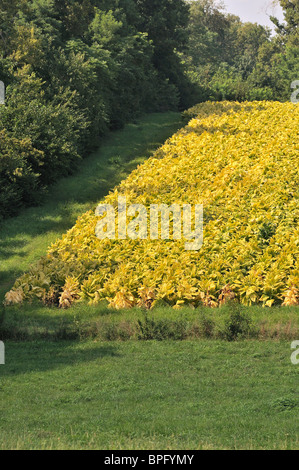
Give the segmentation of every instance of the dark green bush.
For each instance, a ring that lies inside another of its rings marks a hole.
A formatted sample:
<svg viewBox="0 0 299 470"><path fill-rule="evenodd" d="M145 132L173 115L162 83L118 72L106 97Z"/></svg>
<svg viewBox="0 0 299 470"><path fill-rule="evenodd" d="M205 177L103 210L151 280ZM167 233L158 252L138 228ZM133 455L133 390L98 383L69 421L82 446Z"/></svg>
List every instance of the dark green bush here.
<svg viewBox="0 0 299 470"><path fill-rule="evenodd" d="M249 315L241 304L232 301L226 305L221 308L220 313L224 320L223 324L218 328L218 335L219 337L228 341L234 341L236 340L254 336L254 330L251 319Z"/></svg>
<svg viewBox="0 0 299 470"><path fill-rule="evenodd" d="M182 340L186 338L187 334L187 322L183 320L177 320L175 321L167 319L155 319L146 312L143 319L138 321L138 327L139 331L138 335L138 339L143 340L154 340L161 341L166 339L177 340Z"/></svg>

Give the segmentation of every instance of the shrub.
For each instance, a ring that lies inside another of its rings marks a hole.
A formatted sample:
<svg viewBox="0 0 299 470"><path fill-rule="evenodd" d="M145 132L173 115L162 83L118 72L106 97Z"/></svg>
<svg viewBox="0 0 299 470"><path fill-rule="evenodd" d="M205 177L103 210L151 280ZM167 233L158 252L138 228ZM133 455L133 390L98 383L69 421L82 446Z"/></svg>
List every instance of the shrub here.
<svg viewBox="0 0 299 470"><path fill-rule="evenodd" d="M34 148L29 138L19 139L13 137L4 129L0 130L0 186L1 190L0 195L0 219L17 213L22 205L26 205L33 204L37 195L37 190L40 189L39 180L39 174L34 172L29 162L37 161L41 166L43 162L43 153Z"/></svg>
<svg viewBox="0 0 299 470"><path fill-rule="evenodd" d="M159 341L167 339L178 340L182 340L186 338L187 334L187 323L181 320L173 321L166 319L155 319L147 314L145 314L143 320L138 320L138 324L139 330L138 339L143 340L155 340Z"/></svg>
<svg viewBox="0 0 299 470"><path fill-rule="evenodd" d="M241 305L235 302L232 302L221 308L220 314L224 316L224 323L222 328L218 328L218 333L219 337L228 341L233 341L244 338L253 336L253 328L251 319L248 313L244 311Z"/></svg>

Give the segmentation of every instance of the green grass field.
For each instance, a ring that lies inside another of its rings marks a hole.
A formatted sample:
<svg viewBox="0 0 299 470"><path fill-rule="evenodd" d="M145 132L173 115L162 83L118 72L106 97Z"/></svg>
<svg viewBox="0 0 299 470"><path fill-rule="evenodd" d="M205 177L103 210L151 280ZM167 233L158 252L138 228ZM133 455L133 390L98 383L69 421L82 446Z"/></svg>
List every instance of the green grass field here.
<svg viewBox="0 0 299 470"><path fill-rule="evenodd" d="M230 309L212 310L208 309L175 311L169 308L160 307L146 317L144 312L138 309L119 311L109 310L105 304L94 306L79 304L66 311L35 304L11 307L0 313L0 339L5 340L6 352L6 366L0 366L0 449L246 449L298 449L298 366L291 364L291 339L299 339L298 307L265 309L256 307L242 309L240 318ZM73 225L78 215L91 208L181 125L179 113L149 115L119 131L110 134L97 152L84 161L78 173L59 182L51 189L43 205L25 210L17 217L7 220L0 228L0 302L19 275L46 252L48 246Z"/></svg>
<svg viewBox="0 0 299 470"><path fill-rule="evenodd" d="M60 342L7 343L7 366L1 369L0 402L0 449L9 449L197 449L298 449L298 370L290 361L290 344L286 342L265 342L249 341L226 343L221 341L143 342Z"/></svg>

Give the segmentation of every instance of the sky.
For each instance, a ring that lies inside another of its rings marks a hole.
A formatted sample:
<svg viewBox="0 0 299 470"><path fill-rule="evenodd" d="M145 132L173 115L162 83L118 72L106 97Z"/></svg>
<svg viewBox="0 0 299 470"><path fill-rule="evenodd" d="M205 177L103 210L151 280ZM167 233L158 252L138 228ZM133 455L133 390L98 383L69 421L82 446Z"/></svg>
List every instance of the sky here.
<svg viewBox="0 0 299 470"><path fill-rule="evenodd" d="M223 0L223 2L226 6L226 10L230 13L232 13L240 17L243 22L249 21L250 22L256 22L265 26L269 26L273 29L275 29L269 17L271 15L275 16L281 20L283 20L283 13L282 9L276 1L270 0Z"/></svg>

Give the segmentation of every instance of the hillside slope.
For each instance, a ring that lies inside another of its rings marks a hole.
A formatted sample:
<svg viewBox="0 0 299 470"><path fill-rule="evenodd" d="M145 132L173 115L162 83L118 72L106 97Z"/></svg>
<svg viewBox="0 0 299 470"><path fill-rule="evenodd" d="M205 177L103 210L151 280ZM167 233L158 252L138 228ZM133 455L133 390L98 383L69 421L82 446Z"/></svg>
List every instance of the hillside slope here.
<svg viewBox="0 0 299 470"><path fill-rule="evenodd" d="M274 304L299 305L299 148L298 129L299 107L291 103L266 102L244 103L202 103L184 114L191 119L188 125L167 141L155 155L134 171L104 201L116 206L119 195L126 196L127 204L143 204L148 208L150 204L204 204L204 244L200 251L185 251L185 240L99 240L94 233L98 218L91 210L79 218L75 226L49 249L48 255L17 281L12 291L7 294L5 303L10 304L38 297L48 304L57 304L67 308L74 300L87 299L93 302L108 299L111 306L119 308L137 305L149 307L162 300L178 308L183 304L216 306L234 298L247 305L258 303L270 306Z"/></svg>

